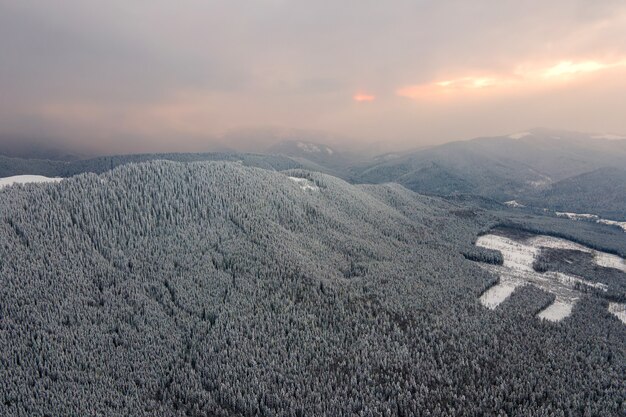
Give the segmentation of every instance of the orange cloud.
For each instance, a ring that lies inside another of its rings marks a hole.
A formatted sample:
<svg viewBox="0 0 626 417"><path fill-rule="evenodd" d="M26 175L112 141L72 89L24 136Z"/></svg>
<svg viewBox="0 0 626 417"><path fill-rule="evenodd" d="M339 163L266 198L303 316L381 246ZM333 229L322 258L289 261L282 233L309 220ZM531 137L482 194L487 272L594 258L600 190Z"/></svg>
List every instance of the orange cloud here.
<svg viewBox="0 0 626 417"><path fill-rule="evenodd" d="M356 94L353 96L353 100L357 102L371 102L375 100L376 98L374 95L359 93L360 94Z"/></svg>
<svg viewBox="0 0 626 417"><path fill-rule="evenodd" d="M395 90L398 96L414 99L431 99L462 95L483 93L484 94L500 93L515 90L547 87L557 82L572 81L587 74L626 66L626 59L606 62L592 60L578 61L565 60L549 66L521 66L510 74L473 75L422 84L405 86Z"/></svg>

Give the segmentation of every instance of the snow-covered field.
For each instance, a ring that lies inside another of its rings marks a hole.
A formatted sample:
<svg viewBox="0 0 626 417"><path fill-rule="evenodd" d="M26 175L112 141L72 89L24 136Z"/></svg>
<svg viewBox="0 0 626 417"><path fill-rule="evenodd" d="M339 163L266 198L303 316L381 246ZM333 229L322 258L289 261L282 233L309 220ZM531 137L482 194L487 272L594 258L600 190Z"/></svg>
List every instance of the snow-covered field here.
<svg viewBox="0 0 626 417"><path fill-rule="evenodd" d="M523 285L523 283L514 281L507 281L496 284L483 293L480 298L480 302L486 307L493 310L510 296L518 286Z"/></svg>
<svg viewBox="0 0 626 417"><path fill-rule="evenodd" d="M556 322L560 321L571 314L575 300L572 301L568 300L560 300L557 298L552 304L538 314L537 317L550 321Z"/></svg>
<svg viewBox="0 0 626 417"><path fill-rule="evenodd" d="M622 222L618 221L603 219L597 215L593 214L585 214L565 212L554 212L559 217L563 217L568 218L574 220L585 220L594 221L598 223L620 227L626 232L626 222Z"/></svg>
<svg viewBox="0 0 626 417"><path fill-rule="evenodd" d="M494 309L511 295L517 287L530 284L556 295L556 301L538 314L539 318L554 321L559 321L570 315L574 305L581 295L577 288L582 285L606 291L606 284L590 282L579 277L552 271L542 273L536 272L533 268L533 263L543 248L564 249L574 250L593 254L595 263L601 266L619 269L626 272L626 265L623 259L617 256L594 250L579 244L563 239L541 235L534 236L523 240L518 240L494 234L479 236L476 242L477 246L500 251L503 257L503 265L495 265L481 264L487 269L499 275L500 281L481 295L480 302L487 308Z"/></svg>
<svg viewBox="0 0 626 417"><path fill-rule="evenodd" d="M598 223L610 225L617 226L621 228L626 232L626 222L613 221L613 220L600 219L596 221L598 222Z"/></svg>
<svg viewBox="0 0 626 417"><path fill-rule="evenodd" d="M309 180L304 178L295 177L289 176L288 178L293 181L295 182L304 190L319 191L319 187Z"/></svg>
<svg viewBox="0 0 626 417"><path fill-rule="evenodd" d="M511 200L503 203L505 205L509 207L515 208L519 208L526 207L525 205L521 204L515 200Z"/></svg>
<svg viewBox="0 0 626 417"><path fill-rule="evenodd" d="M563 217L575 220L594 220L599 219L599 216L592 214L584 214L565 212L555 212L555 214L559 217Z"/></svg>
<svg viewBox="0 0 626 417"><path fill-rule="evenodd" d="M62 180L62 178L51 178L43 176L35 175L20 175L16 176L0 178L0 189L14 184L39 183L54 182L58 182Z"/></svg>
<svg viewBox="0 0 626 417"><path fill-rule="evenodd" d="M594 139L600 139L613 140L617 140L626 139L626 137L621 135L611 134L600 134L602 135L598 135L590 136Z"/></svg>
<svg viewBox="0 0 626 417"><path fill-rule="evenodd" d="M626 304L614 303L609 303L608 309L610 313L614 314L615 316L625 324L626 324Z"/></svg>

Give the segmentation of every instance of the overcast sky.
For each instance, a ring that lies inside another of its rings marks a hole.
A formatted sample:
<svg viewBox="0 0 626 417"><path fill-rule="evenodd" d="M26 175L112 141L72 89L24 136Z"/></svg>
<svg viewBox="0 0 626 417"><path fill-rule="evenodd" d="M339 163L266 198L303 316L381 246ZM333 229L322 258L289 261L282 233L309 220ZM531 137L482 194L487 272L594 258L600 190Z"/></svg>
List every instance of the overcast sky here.
<svg viewBox="0 0 626 417"><path fill-rule="evenodd" d="M234 132L256 132L258 128L300 129L319 132L335 141L378 142L397 147L413 147L476 136L504 134L539 126L605 133L626 134L626 1L620 0L489 0L340 0L285 1L281 0L55 0L0 0L0 137L40 137L103 152L179 150L205 150L214 141L230 142Z"/></svg>

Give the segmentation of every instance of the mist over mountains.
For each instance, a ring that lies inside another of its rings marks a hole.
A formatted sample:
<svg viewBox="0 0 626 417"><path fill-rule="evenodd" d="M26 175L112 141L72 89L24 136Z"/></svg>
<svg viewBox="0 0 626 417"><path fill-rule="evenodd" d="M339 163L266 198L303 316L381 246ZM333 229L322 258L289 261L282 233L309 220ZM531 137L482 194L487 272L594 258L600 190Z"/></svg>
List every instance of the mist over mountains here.
<svg viewBox="0 0 626 417"><path fill-rule="evenodd" d="M316 137L314 132L302 132L299 140L297 131L255 131L253 136L264 135L267 140L279 141L255 153L236 152L184 153L122 155L58 161L49 153L51 161L1 157L0 175L4 177L25 174L65 177L84 172L100 173L126 163L163 159L175 161L225 160L240 161L249 166L271 167L275 169L304 168L333 175L354 183L378 183L395 182L419 193L442 196L473 195L491 198L500 202L515 200L522 205L561 211L587 212L618 220L626 219L626 214L620 203L626 196L623 170L626 165L626 140L616 135L602 135L543 129L532 129L527 131L496 137L487 137L449 143L412 151L372 155L371 150L355 148L349 150L309 139ZM233 137L234 143L246 132L236 132Z"/></svg>

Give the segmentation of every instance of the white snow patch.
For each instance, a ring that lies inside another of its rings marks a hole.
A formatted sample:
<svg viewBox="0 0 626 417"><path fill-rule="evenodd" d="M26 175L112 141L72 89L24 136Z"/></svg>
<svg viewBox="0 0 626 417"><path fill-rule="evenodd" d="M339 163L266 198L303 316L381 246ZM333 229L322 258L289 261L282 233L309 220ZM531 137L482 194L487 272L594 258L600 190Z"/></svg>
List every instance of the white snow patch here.
<svg viewBox="0 0 626 417"><path fill-rule="evenodd" d="M595 251L594 255L594 260L597 265L604 267L617 269L626 272L626 261L619 256L598 251Z"/></svg>
<svg viewBox="0 0 626 417"><path fill-rule="evenodd" d="M500 304L508 298L520 284L516 282L512 281L507 282L499 283L491 287L482 294L479 300L481 304L488 308L493 310Z"/></svg>
<svg viewBox="0 0 626 417"><path fill-rule="evenodd" d="M599 216L592 214L583 214L564 212L556 212L554 213L559 217L563 217L575 220L594 220L599 218Z"/></svg>
<svg viewBox="0 0 626 417"><path fill-rule="evenodd" d="M562 217L574 220L585 220L594 221L597 223L603 224L620 227L622 229L626 232L626 222L622 222L618 221L603 219L597 215L593 214L585 214L565 212L554 212L558 217Z"/></svg>
<svg viewBox="0 0 626 417"><path fill-rule="evenodd" d="M515 200L511 200L503 203L505 205L509 207L516 208L522 208L527 206L521 204Z"/></svg>
<svg viewBox="0 0 626 417"><path fill-rule="evenodd" d="M319 147L313 144L309 143L298 142L297 146L301 149L306 152L313 153L318 152L319 154L320 150Z"/></svg>
<svg viewBox="0 0 626 417"><path fill-rule="evenodd" d="M557 322L571 315L575 300L561 300L557 298L553 303L543 310L537 314L537 318L548 320L548 321Z"/></svg>
<svg viewBox="0 0 626 417"><path fill-rule="evenodd" d="M544 178L539 180L533 181L529 181L526 183L535 188L541 188L551 184L552 182L552 180L550 178L546 177Z"/></svg>
<svg viewBox="0 0 626 417"><path fill-rule="evenodd" d="M501 252L504 260L503 267L517 271L534 271L532 266L535 258L539 253L539 249L505 237L497 235L490 234L481 236L476 240L476 246L483 247L489 249L497 250Z"/></svg>
<svg viewBox="0 0 626 417"><path fill-rule="evenodd" d="M327 147L325 149L328 154L331 155L335 152L331 149L332 148Z"/></svg>
<svg viewBox="0 0 626 417"><path fill-rule="evenodd" d="M521 138L533 135L531 132L517 132L519 133L510 134L508 137L512 139L521 139Z"/></svg>
<svg viewBox="0 0 626 417"><path fill-rule="evenodd" d="M609 303L608 310L609 312L613 314L621 321L625 324L626 324L626 304L615 303L611 302L613 303Z"/></svg>
<svg viewBox="0 0 626 417"><path fill-rule="evenodd" d="M626 136L617 135L613 134L604 134L600 135L595 135L590 137L593 139L598 139L617 140L626 139Z"/></svg>
<svg viewBox="0 0 626 417"><path fill-rule="evenodd" d="M600 219L596 221L599 223L609 225L616 226L622 228L626 233L626 222L613 221L613 220Z"/></svg>
<svg viewBox="0 0 626 417"><path fill-rule="evenodd" d="M319 187L309 180L304 178L295 177L289 176L288 178L293 181L297 183L300 187L300 188L304 190L319 191Z"/></svg>
<svg viewBox="0 0 626 417"><path fill-rule="evenodd" d="M0 178L0 189L14 184L38 183L55 182L59 182L64 178L51 178L43 176L35 175L19 175L15 176Z"/></svg>

